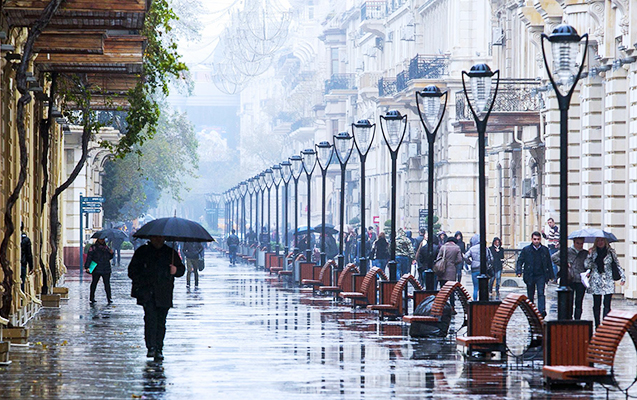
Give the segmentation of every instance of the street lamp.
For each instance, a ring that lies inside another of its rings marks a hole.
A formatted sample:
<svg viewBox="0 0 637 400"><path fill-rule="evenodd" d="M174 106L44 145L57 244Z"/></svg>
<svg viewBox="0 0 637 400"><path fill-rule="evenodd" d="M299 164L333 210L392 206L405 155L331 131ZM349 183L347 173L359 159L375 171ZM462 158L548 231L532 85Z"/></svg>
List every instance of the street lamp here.
<svg viewBox="0 0 637 400"><path fill-rule="evenodd" d="M273 172L272 178L275 189L275 244L275 250L277 257L279 254L280 241L279 228L279 185L282 179L282 168L278 163L271 168Z"/></svg>
<svg viewBox="0 0 637 400"><path fill-rule="evenodd" d="M326 179L327 171L333 155L333 145L326 141L323 141L316 145L317 159L322 175L322 217L321 240L320 248L321 254L320 264L325 266L326 260L325 237L326 209Z"/></svg>
<svg viewBox="0 0 637 400"><path fill-rule="evenodd" d="M265 215L264 211L265 197L265 191L266 187L265 180L265 173L261 172L256 178L260 188L261 194L261 198L260 215L261 217L260 222L260 231L258 235L259 242L262 247L267 244L263 243L262 232L265 227Z"/></svg>
<svg viewBox="0 0 637 400"><path fill-rule="evenodd" d="M568 273L568 112L572 95L582 72L587 51L588 43L588 33L580 36L572 26L564 24L557 26L549 36L543 33L541 43L543 56L548 76L556 94L560 111L560 243L560 268L559 272L560 286L557 290L558 296L558 320L571 320L573 313L573 291L569 288ZM548 61L544 45L546 39L551 43L553 72ZM582 59L578 59L577 55L582 38L586 38Z"/></svg>
<svg viewBox="0 0 637 400"><path fill-rule="evenodd" d="M477 64L472 67L469 72L463 71L462 76L463 89L470 109L474 118L478 135L478 147L479 151L478 155L479 195L479 215L480 255L480 274L478 278L479 301L489 301L487 267L486 222L486 187L485 164L486 130L488 118L495 103L499 84L500 76L499 71L492 72L490 68L487 64ZM468 92L465 81L465 75L469 77L471 85L471 97ZM492 77L497 74L496 86L492 96Z"/></svg>
<svg viewBox="0 0 637 400"><path fill-rule="evenodd" d="M249 178L247 181L247 188L249 196L249 222L250 228L254 233L254 221L252 217L253 204L252 199L253 193L255 193L255 189L254 185L253 178ZM248 245L252 245L249 243L251 239L252 238L248 238Z"/></svg>
<svg viewBox="0 0 637 400"><path fill-rule="evenodd" d="M434 210L433 206L434 198L434 145L437 131L441 124L444 116L448 97L447 91L443 92L435 85L429 85L421 91L416 91L416 102L420 118L425 131L428 142L428 213L427 219L428 237L427 246L428 259L427 268L425 272L425 282L426 290L435 290L435 276L433 270L434 257L433 240L433 220Z"/></svg>
<svg viewBox="0 0 637 400"><path fill-rule="evenodd" d="M228 211L229 207L228 208L229 199L228 192L226 191L222 193L222 197L224 204L224 226L224 236L227 237L228 235L228 231L229 215Z"/></svg>
<svg viewBox="0 0 637 400"><path fill-rule="evenodd" d="M245 214L246 216L245 209L245 197L247 193L247 183L248 182L244 181L240 183L239 187L239 191L241 198L241 216L242 224L241 226L243 243L245 244L246 242L246 221Z"/></svg>
<svg viewBox="0 0 637 400"><path fill-rule="evenodd" d="M301 175L303 171L303 166L302 157L298 155L295 155L290 158L292 177L294 181L295 185L295 190L294 195L295 201L294 234L294 243L293 250L295 254L298 250L298 214L298 182Z"/></svg>
<svg viewBox="0 0 637 400"><path fill-rule="evenodd" d="M285 160L281 163L282 173L282 177L284 185L284 220L283 224L284 234L284 254L287 258L289 248L288 227L287 228L288 222L289 209L288 204L288 185L292 176L291 162L289 160Z"/></svg>
<svg viewBox="0 0 637 400"><path fill-rule="evenodd" d="M344 233L345 197L345 188L346 166L352 152L353 144L353 137L347 132L341 132L333 136L335 152L341 168L341 181L340 204L340 213L339 220L340 224L339 245L339 254L337 257L337 267L340 272L345 267L344 248Z"/></svg>
<svg viewBox="0 0 637 400"><path fill-rule="evenodd" d="M384 116L380 115L381 132L390 152L392 162L391 191L391 212L390 216L391 230L390 255L390 260L388 264L390 276L389 277L390 281L396 281L396 271L397 267L396 260L396 203L397 169L397 160L398 152L403 141L407 126L407 115L403 116L396 110L391 110Z"/></svg>
<svg viewBox="0 0 637 400"><path fill-rule="evenodd" d="M273 182L273 170L269 168L264 171L264 179L263 181L268 192L268 203L267 208L268 215L267 222L268 220L267 227L267 251L270 252L271 250L271 189Z"/></svg>
<svg viewBox="0 0 637 400"><path fill-rule="evenodd" d="M372 125L369 120L365 119L352 124L352 133L355 145L359 154L361 165L361 176L360 180L361 188L360 213L361 231L364 240L361 240L361 244L360 273L364 275L367 271L366 244L367 237L366 232L365 207L366 193L365 164L367 155L373 142L375 136L376 124Z"/></svg>
<svg viewBox="0 0 637 400"><path fill-rule="evenodd" d="M307 226L306 235L307 241L306 258L307 262L311 262L312 251L311 244L310 228L311 222L311 176L315 168L316 164L317 155L314 149L306 149L301 151L301 155L303 164L303 169L305 170L307 179Z"/></svg>

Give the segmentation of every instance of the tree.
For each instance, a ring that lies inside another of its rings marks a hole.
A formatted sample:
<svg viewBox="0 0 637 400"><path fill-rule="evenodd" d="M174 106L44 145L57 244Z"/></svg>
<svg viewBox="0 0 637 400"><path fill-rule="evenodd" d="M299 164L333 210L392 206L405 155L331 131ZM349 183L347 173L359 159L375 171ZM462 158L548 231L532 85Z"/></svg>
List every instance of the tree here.
<svg viewBox="0 0 637 400"><path fill-rule="evenodd" d="M155 206L162 193L168 193L174 200L180 200L182 190L186 189L185 177L194 177L198 166L197 141L193 127L185 114L171 111L166 104L162 104L162 108L153 140L145 143L123 157L114 159L106 165L103 185L104 193L108 193L104 203L104 217L109 220L133 219Z"/></svg>

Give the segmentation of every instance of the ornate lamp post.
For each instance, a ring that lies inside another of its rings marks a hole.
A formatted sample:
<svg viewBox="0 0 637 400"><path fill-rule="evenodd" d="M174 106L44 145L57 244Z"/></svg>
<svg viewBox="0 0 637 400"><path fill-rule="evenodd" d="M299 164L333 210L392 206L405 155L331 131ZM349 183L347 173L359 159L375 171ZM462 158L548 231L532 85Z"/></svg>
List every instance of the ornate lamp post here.
<svg viewBox="0 0 637 400"><path fill-rule="evenodd" d="M474 118L478 133L479 201L479 216L480 224L479 228L480 240L480 274L478 277L479 301L489 301L487 267L486 220L486 187L485 164L486 130L487 122L495 101L499 84L499 71L492 72L487 64L478 64L473 66L469 72L463 71L462 75L463 89L470 109ZM471 85L471 95L470 97L466 87L465 79L465 75L469 77ZM492 96L492 77L497 74L496 86Z"/></svg>
<svg viewBox="0 0 637 400"><path fill-rule="evenodd" d="M426 87L421 92L416 91L416 102L420 118L425 131L428 144L428 211L427 224L428 240L427 244L428 262L427 268L425 272L425 282L426 290L434 290L435 280L435 276L433 270L434 254L433 243L433 219L434 211L433 207L434 197L434 145L437 131L441 124L444 116L448 97L446 91L442 93L437 86L432 85ZM444 98L444 106L442 102Z"/></svg>
<svg viewBox="0 0 637 400"><path fill-rule="evenodd" d="M541 44L544 61L550 82L556 94L560 111L560 243L560 263L559 276L560 286L557 290L558 294L558 320L571 320L573 313L573 293L569 286L568 275L568 112L572 95L581 75L586 57L588 42L588 34L579 36L576 30L571 26L563 24L556 27L550 35L542 34ZM552 69L546 55L544 45L546 39L551 43L552 57ZM580 42L585 37L585 46L581 60L577 56Z"/></svg>
<svg viewBox="0 0 637 400"><path fill-rule="evenodd" d="M224 237L228 237L229 215L229 196L228 191L226 191L222 193L222 197L224 204Z"/></svg>
<svg viewBox="0 0 637 400"><path fill-rule="evenodd" d="M279 254L280 241L279 218L279 186L282 180L282 168L278 163L271 168L273 172L272 178L275 191L275 250L277 257Z"/></svg>
<svg viewBox="0 0 637 400"><path fill-rule="evenodd" d="M339 254L337 257L337 261L338 271L343 270L345 263L344 250L345 200L345 188L346 166L351 154L353 146L353 137L347 132L341 132L333 136L335 152L340 165L341 173L340 209L339 224L340 222L339 245Z"/></svg>
<svg viewBox="0 0 637 400"><path fill-rule="evenodd" d="M265 226L265 215L264 211L265 197L265 190L267 187L265 183L265 172L261 172L257 177L255 177L259 185L261 193L261 200L260 213L261 217L260 222L260 231L258 234L258 238L259 242L262 247L267 244L262 242L261 234Z"/></svg>
<svg viewBox="0 0 637 400"><path fill-rule="evenodd" d="M239 187L239 191L241 198L241 219L242 223L241 225L242 239L245 245L246 241L246 220L245 203L245 199L247 192L247 183L248 182L244 181L240 183Z"/></svg>
<svg viewBox="0 0 637 400"><path fill-rule="evenodd" d="M376 124L372 125L369 120L360 120L352 125L352 133L355 145L359 154L361 165L361 176L360 180L361 186L360 212L361 232L364 240L361 240L360 274L366 274L367 270L366 245L367 239L366 230L366 207L365 203L366 197L366 187L365 168L366 158L373 142L375 136Z"/></svg>
<svg viewBox="0 0 637 400"><path fill-rule="evenodd" d="M391 190L391 213L390 217L391 227L390 258L388 265L390 274L389 278L392 282L396 280L396 272L397 268L396 259L396 198L397 172L397 159L399 150L404 138L407 126L407 116L402 116L399 111L393 110L388 112L385 116L380 116L381 131L386 144L390 152L392 163Z"/></svg>
<svg viewBox="0 0 637 400"><path fill-rule="evenodd" d="M311 176L315 168L316 164L317 155L314 149L307 149L302 151L301 150L301 155L303 164L303 168L306 173L307 181L307 195L308 199L307 204L307 229L306 233L307 241L306 258L307 262L311 262L312 258L311 237L310 228L311 230Z"/></svg>
<svg viewBox="0 0 637 400"><path fill-rule="evenodd" d="M325 265L326 261L325 242L326 196L326 177L328 168L332 158L333 152L332 144L326 141L323 141L315 146L316 148L318 164L322 174L322 217L321 240L320 246L321 256L321 265Z"/></svg>
<svg viewBox="0 0 637 400"><path fill-rule="evenodd" d="M294 193L295 204L294 208L295 212L294 221L294 243L293 250L295 254L298 250L298 214L298 182L301 175L303 171L303 166L302 157L298 155L295 155L290 158L292 177L294 181L295 186Z"/></svg>
<svg viewBox="0 0 637 400"><path fill-rule="evenodd" d="M249 214L249 225L251 230L254 231L254 221L252 217L253 204L252 199L253 193L255 193L253 178L249 178L247 181L247 189L249 196L249 208L248 206ZM250 240L250 238L248 238L248 245L251 245Z"/></svg>
<svg viewBox="0 0 637 400"><path fill-rule="evenodd" d="M267 251L270 252L271 250L271 193L271 189L273 182L273 170L269 168L264 171L264 181L263 181L268 192L267 197L268 195L267 204L267 216L268 214L267 221L268 221L267 228L268 239L267 240Z"/></svg>
<svg viewBox="0 0 637 400"><path fill-rule="evenodd" d="M284 255L287 257L289 249L288 226L289 207L288 206L288 185L292 176L291 162L289 160L285 160L281 163L282 173L282 177L284 185L284 202L283 206L284 210L284 219L283 223L284 235Z"/></svg>

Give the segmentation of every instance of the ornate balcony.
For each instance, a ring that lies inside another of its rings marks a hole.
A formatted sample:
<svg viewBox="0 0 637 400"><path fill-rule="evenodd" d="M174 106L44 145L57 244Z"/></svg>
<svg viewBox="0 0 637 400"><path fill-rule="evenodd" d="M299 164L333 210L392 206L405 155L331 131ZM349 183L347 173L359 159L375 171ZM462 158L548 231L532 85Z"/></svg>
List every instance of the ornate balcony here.
<svg viewBox="0 0 637 400"><path fill-rule="evenodd" d="M385 18L387 14L387 0L369 0L364 2L361 6L361 21L372 19L375 20L381 20Z"/></svg>
<svg viewBox="0 0 637 400"><path fill-rule="evenodd" d="M325 81L325 94L329 94L335 90L356 90L356 78L355 74L333 74L330 79Z"/></svg>
<svg viewBox="0 0 637 400"><path fill-rule="evenodd" d="M397 83L396 78L387 77L383 77L378 80L379 97L386 97L394 95L397 91Z"/></svg>
<svg viewBox="0 0 637 400"><path fill-rule="evenodd" d="M438 79L449 74L448 68L449 64L449 58L446 56L437 56L415 55L417 56L410 60L409 71L409 79Z"/></svg>

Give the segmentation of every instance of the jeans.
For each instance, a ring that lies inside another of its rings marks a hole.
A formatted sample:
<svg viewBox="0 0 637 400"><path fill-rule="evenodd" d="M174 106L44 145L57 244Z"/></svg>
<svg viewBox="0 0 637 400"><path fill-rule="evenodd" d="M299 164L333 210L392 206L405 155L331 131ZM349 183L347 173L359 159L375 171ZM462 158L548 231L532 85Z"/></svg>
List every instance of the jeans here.
<svg viewBox="0 0 637 400"><path fill-rule="evenodd" d="M198 274L199 270L198 268L200 264L201 261L199 259L195 259L187 258L187 268L188 268L186 277L187 279L187 286L190 286L191 277L191 273L194 273L195 281L195 287L197 287L199 278Z"/></svg>
<svg viewBox="0 0 637 400"><path fill-rule="evenodd" d="M545 290L546 280L544 276L536 277L530 278L528 282L526 282L527 288L527 296L530 301L536 304L539 312L544 316L546 315ZM537 287L538 299L537 303L534 302L534 296Z"/></svg>
<svg viewBox="0 0 637 400"><path fill-rule="evenodd" d="M411 271L411 266L409 258L405 256L396 256L397 267L398 273L398 277L396 278L400 279L401 276L405 274L409 274Z"/></svg>
<svg viewBox="0 0 637 400"><path fill-rule="evenodd" d="M162 350L166 329L166 320L169 308L161 307L157 307L154 300L150 300L143 305L145 314L144 316L145 326L145 341L147 349L151 349Z"/></svg>
<svg viewBox="0 0 637 400"><path fill-rule="evenodd" d="M600 310L602 302L602 295L593 295L593 311L595 323L595 327L598 327L600 324ZM604 305L603 314L604 318L611 310L611 306L612 294L603 295L603 303Z"/></svg>
<svg viewBox="0 0 637 400"><path fill-rule="evenodd" d="M557 264L553 263L552 264L554 275L557 279L558 275L559 267ZM549 247L549 252L551 256L558 251L559 251L559 248L551 247Z"/></svg>
<svg viewBox="0 0 637 400"><path fill-rule="evenodd" d="M235 264L236 262L237 256L236 256L238 248L236 245L233 245L229 246L229 255L230 263Z"/></svg>
<svg viewBox="0 0 637 400"><path fill-rule="evenodd" d="M586 291L586 287L582 283L578 282L576 283L571 283L570 286L573 290L575 295L574 298L574 319L577 320L581 319L583 299Z"/></svg>
<svg viewBox="0 0 637 400"><path fill-rule="evenodd" d="M502 269L498 271L496 271L494 276L489 279L489 284L490 292L494 291L493 290L494 282L495 284L495 288L497 297L499 298L499 290L501 282Z"/></svg>
<svg viewBox="0 0 637 400"><path fill-rule="evenodd" d="M461 282L462 278L462 271L464 267L464 263L460 263L456 265L456 280L457 282Z"/></svg>
<svg viewBox="0 0 637 400"><path fill-rule="evenodd" d="M379 268L384 271L385 267L387 263L388 259L375 259L373 260L372 261L372 266L375 267Z"/></svg>
<svg viewBox="0 0 637 400"><path fill-rule="evenodd" d="M103 281L106 294L108 303L112 301L111 294L110 277L111 273L102 274L93 272L92 279L90 287L90 301L93 302L95 301L95 293L97 285L101 277Z"/></svg>
<svg viewBox="0 0 637 400"><path fill-rule="evenodd" d="M471 274L473 286L473 297L474 301L478 301L478 293L479 285L478 276L480 275L480 271L478 270L476 271L472 271Z"/></svg>

